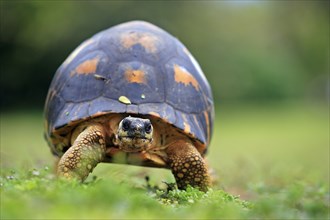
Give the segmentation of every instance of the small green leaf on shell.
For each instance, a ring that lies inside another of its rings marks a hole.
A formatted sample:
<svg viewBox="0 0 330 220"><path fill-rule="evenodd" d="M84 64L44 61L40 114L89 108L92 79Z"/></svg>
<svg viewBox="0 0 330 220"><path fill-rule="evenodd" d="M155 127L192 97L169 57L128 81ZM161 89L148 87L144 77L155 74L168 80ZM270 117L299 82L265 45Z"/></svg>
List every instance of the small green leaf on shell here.
<svg viewBox="0 0 330 220"><path fill-rule="evenodd" d="M120 96L118 100L123 103L128 105L132 103L131 102L126 96Z"/></svg>
<svg viewBox="0 0 330 220"><path fill-rule="evenodd" d="M141 94L141 98L144 99L145 99L145 94Z"/></svg>

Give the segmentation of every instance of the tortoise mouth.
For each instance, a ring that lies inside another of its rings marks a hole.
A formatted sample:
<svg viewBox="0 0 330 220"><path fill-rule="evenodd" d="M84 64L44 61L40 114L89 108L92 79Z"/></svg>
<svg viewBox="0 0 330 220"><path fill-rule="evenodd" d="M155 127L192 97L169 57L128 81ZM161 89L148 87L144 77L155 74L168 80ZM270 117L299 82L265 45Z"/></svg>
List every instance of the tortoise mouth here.
<svg viewBox="0 0 330 220"><path fill-rule="evenodd" d="M126 152L140 152L146 150L151 145L152 139L152 138L143 137L135 136L118 136L118 144L120 149Z"/></svg>
<svg viewBox="0 0 330 220"><path fill-rule="evenodd" d="M126 135L128 136L118 136L119 140L121 140L125 138L127 139L138 140L138 139L143 140L150 140L151 142L152 138L150 138L143 136L130 136Z"/></svg>
<svg viewBox="0 0 330 220"><path fill-rule="evenodd" d="M118 148L124 152L129 153L136 153L144 151L143 149L137 148L134 146L121 146Z"/></svg>

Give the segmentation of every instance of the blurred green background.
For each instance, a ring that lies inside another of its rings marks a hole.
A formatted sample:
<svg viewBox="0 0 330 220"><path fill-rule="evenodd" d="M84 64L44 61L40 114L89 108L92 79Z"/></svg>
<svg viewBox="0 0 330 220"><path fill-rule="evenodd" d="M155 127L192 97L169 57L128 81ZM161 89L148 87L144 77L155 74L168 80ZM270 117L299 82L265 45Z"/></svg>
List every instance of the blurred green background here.
<svg viewBox="0 0 330 220"><path fill-rule="evenodd" d="M329 182L329 1L134 1L1 1L1 85L1 167L6 168L51 166L53 162L48 147L43 139L42 112L47 91L54 73L67 56L83 41L97 32L119 23L131 20L146 20L163 28L181 40L197 59L209 80L213 90L216 109L216 118L214 136L210 147L209 160L219 179L215 187L221 187L235 194L240 194L249 199L248 190L251 185L275 185L280 188L295 179L301 178L311 182ZM172 178L168 173L157 170L141 172L141 168L131 168L135 173L155 172L151 180L160 184L163 178ZM104 177L114 170L124 170L123 166L115 165L100 165L94 172ZM130 177L130 174L115 171L115 175Z"/></svg>
<svg viewBox="0 0 330 220"><path fill-rule="evenodd" d="M213 1L207 2L189 1L21 1L1 1L1 109L6 110L31 107L42 109L48 87L55 71L68 55L84 40L96 33L111 26L134 19L147 20L165 29L181 40L190 50L199 62L211 84L216 102L238 102L307 99L326 101L329 88L328 76L329 58L329 1L290 1L286 2L266 1Z"/></svg>

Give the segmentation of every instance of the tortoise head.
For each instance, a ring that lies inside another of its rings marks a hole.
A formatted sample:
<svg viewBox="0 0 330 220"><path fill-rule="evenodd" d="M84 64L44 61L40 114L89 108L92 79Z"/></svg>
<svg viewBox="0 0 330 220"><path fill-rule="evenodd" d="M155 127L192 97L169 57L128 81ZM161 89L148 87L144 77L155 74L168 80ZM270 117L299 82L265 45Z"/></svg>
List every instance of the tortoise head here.
<svg viewBox="0 0 330 220"><path fill-rule="evenodd" d="M126 152L139 152L147 149L152 141L153 133L153 127L149 119L144 119L136 117L132 117L128 116L120 121L117 132L116 137L116 141L118 144L120 149Z"/></svg>

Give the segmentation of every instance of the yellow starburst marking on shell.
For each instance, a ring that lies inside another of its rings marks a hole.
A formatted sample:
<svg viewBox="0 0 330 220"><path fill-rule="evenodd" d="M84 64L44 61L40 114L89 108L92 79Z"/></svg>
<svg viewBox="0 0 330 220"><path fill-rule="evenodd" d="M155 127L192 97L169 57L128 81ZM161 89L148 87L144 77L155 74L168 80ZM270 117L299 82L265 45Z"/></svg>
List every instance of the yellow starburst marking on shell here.
<svg viewBox="0 0 330 220"><path fill-rule="evenodd" d="M80 75L87 75L93 73L95 73L97 69L98 64L100 60L99 57L95 57L95 58L87 60L86 60L77 66L74 71L73 70L70 74L71 77L77 74Z"/></svg>
<svg viewBox="0 0 330 220"><path fill-rule="evenodd" d="M85 48L93 43L94 41L93 39L89 39L84 42L70 54L68 58L65 60L63 64L66 66L67 65L75 58L76 58L77 55Z"/></svg>
<svg viewBox="0 0 330 220"><path fill-rule="evenodd" d="M157 52L158 47L156 46L159 44L160 40L157 36L150 33L140 32L129 32L121 35L121 44L122 44L124 48L128 49L137 44L139 44L149 53L153 53Z"/></svg>
<svg viewBox="0 0 330 220"><path fill-rule="evenodd" d="M185 85L186 86L190 85L194 87L198 92L199 90L199 84L198 82L193 75L189 72L183 67L176 64L174 64L174 79L176 83L181 83Z"/></svg>
<svg viewBox="0 0 330 220"><path fill-rule="evenodd" d="M127 69L124 74L126 80L130 83L147 84L146 74L145 71L141 70L137 70Z"/></svg>

